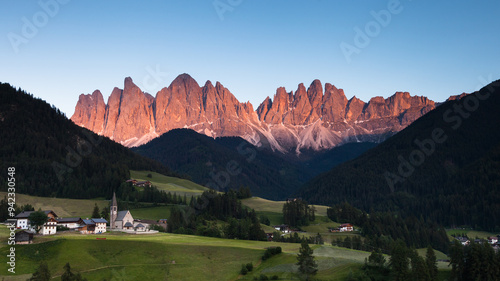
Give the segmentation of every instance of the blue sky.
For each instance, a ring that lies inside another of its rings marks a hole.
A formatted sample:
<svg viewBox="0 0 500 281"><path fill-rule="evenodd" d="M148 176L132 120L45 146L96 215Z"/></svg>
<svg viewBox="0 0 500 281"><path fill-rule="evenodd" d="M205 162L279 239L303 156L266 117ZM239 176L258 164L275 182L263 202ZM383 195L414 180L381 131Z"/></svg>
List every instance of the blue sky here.
<svg viewBox="0 0 500 281"><path fill-rule="evenodd" d="M202 85L208 80L219 81L241 101L251 101L255 108L268 96L274 96L277 87L285 86L288 91L295 91L299 82L307 86L316 78L343 88L348 99L355 95L365 101L376 95L387 97L398 91L407 91L414 95L423 95L440 102L451 95L474 91L486 83L500 78L500 40L499 1L385 1L333 1L321 0L299 1L222 0L194 1L97 1L41 0L37 1L0 1L0 80L22 88L58 107L70 117L73 113L79 94L101 90L106 101L114 86L122 88L124 78L130 76L143 90L155 95L158 90L169 85L176 76L187 72ZM340 46L348 46L352 54L347 56ZM381 15L378 22L373 14ZM358 40L365 35L369 40Z"/></svg>

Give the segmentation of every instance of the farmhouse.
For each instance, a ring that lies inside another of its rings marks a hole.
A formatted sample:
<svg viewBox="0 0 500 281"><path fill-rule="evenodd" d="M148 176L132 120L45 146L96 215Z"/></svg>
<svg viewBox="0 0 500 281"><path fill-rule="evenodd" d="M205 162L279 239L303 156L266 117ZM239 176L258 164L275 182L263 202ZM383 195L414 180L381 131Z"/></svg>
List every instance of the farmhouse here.
<svg viewBox="0 0 500 281"><path fill-rule="evenodd" d="M291 230L288 225L282 224L284 225L277 225L273 226L273 228L286 234L291 233Z"/></svg>
<svg viewBox="0 0 500 281"><path fill-rule="evenodd" d="M93 218L91 219L95 224L95 233L101 234L106 232L106 224L108 223L106 219L100 218Z"/></svg>
<svg viewBox="0 0 500 281"><path fill-rule="evenodd" d="M465 245L469 245L470 242L468 238L466 237L458 236L460 237L456 237L456 238L461 244L465 246Z"/></svg>
<svg viewBox="0 0 500 281"><path fill-rule="evenodd" d="M57 231L57 221L55 218L51 217L49 217L48 221L43 225L40 231L41 234L44 235L48 235L55 234Z"/></svg>
<svg viewBox="0 0 500 281"><path fill-rule="evenodd" d="M82 219L78 217L74 217L72 218L57 218L57 226L61 226L69 228L70 230L74 230L78 228L79 228L80 225L84 223Z"/></svg>
<svg viewBox="0 0 500 281"><path fill-rule="evenodd" d="M344 224L341 224L339 228L339 231L342 232L350 232L354 230L352 225L348 223Z"/></svg>
<svg viewBox="0 0 500 281"><path fill-rule="evenodd" d="M151 187L151 185L152 185L150 181L137 181L135 184L135 186L144 187L146 186Z"/></svg>
<svg viewBox="0 0 500 281"><path fill-rule="evenodd" d="M92 220L86 219L84 219L82 224L79 226L78 231L83 234L91 234L95 233L96 224Z"/></svg>
<svg viewBox="0 0 500 281"><path fill-rule="evenodd" d="M43 211L47 216L48 217L48 221L41 227L40 232L42 235L46 235L55 234L57 230L57 223L56 219L57 215L51 210L45 210L47 211ZM24 211L15 216L15 217L17 221L15 226L19 229L23 229L27 230L34 231L34 230L29 221L29 216L35 211Z"/></svg>
<svg viewBox="0 0 500 281"><path fill-rule="evenodd" d="M488 242L493 245L494 243L495 245L498 241L498 237L493 236L488 238Z"/></svg>
<svg viewBox="0 0 500 281"><path fill-rule="evenodd" d="M15 233L15 243L18 244L31 244L32 242L34 233L30 231L22 230L20 231Z"/></svg>
<svg viewBox="0 0 500 281"><path fill-rule="evenodd" d="M132 183L133 186L144 187L146 186L151 187L152 183L149 181L139 181L135 179L130 179L125 182L130 183Z"/></svg>

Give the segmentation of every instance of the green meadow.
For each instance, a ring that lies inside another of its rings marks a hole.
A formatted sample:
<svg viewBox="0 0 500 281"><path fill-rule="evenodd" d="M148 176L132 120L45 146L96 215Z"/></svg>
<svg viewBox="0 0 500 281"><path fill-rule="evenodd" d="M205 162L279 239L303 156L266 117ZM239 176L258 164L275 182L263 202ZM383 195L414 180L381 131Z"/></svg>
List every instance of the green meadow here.
<svg viewBox="0 0 500 281"><path fill-rule="evenodd" d="M149 181L160 190L162 190L184 196L199 196L204 191L208 190L208 188L185 179L181 179L179 178L166 176L161 174L149 171L139 171L131 170L130 173L132 179L143 181ZM148 177L149 174L152 177Z"/></svg>
<svg viewBox="0 0 500 281"><path fill-rule="evenodd" d="M84 235L73 233L50 236L36 236L34 245L16 245L16 275L8 275L6 262L0 265L1 276L10 279L14 277L24 280L34 271L42 260L47 260L55 281L63 272L63 267L66 262L70 263L74 272L79 272L89 280L109 280L115 278L122 280L234 280L238 277L241 264L252 262L255 266L254 272L244 278L257 274L277 275L283 278L291 278L295 276L295 263L300 244L236 240L172 234L130 235L111 233L100 235ZM361 265L369 253L328 246L314 246L320 268L320 272L330 270L338 266L350 263ZM283 253L263 262L260 259L266 248L278 245L283 248ZM0 250L0 255L6 257L8 247L4 244ZM3 225L0 234L3 240L7 238L7 230ZM96 240L97 236L107 240Z"/></svg>
<svg viewBox="0 0 500 281"><path fill-rule="evenodd" d="M95 203L101 209L109 205L109 201L104 200L100 199L92 199L88 200L84 199L69 199L61 198L41 197L33 196L22 194L16 194L16 204L19 205L31 204L36 210L40 209L45 210L52 210L60 217L90 217L92 213ZM0 197L3 198L8 193L4 192L0 192Z"/></svg>
<svg viewBox="0 0 500 281"><path fill-rule="evenodd" d="M263 212L282 213L283 206L287 201L273 201L265 199L258 197L253 197L251 198L243 199L242 204L250 208ZM316 214L320 216L327 216L327 211L328 207L320 205L313 205L316 210Z"/></svg>

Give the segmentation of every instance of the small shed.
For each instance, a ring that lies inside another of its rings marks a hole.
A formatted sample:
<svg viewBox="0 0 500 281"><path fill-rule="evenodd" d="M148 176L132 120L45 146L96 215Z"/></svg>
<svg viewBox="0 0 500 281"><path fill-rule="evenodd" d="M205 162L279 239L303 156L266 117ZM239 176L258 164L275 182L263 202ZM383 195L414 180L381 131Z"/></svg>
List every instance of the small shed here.
<svg viewBox="0 0 500 281"><path fill-rule="evenodd" d="M34 233L30 231L23 230L15 233L15 240L16 244L31 244L32 242Z"/></svg>

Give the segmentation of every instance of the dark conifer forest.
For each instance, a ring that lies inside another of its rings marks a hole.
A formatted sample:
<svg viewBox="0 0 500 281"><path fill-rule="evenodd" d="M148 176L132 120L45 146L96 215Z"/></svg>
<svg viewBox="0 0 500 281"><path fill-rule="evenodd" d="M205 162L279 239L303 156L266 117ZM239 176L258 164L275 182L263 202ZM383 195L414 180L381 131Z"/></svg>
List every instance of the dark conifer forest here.
<svg viewBox="0 0 500 281"><path fill-rule="evenodd" d="M342 164L308 182L297 194L312 203L329 205L341 203L345 201L366 212L386 211L406 217L413 216L446 226L469 226L480 230L499 231L500 217L500 81L496 81L476 92L461 99L446 102L416 121L399 133L356 159Z"/></svg>
<svg viewBox="0 0 500 281"><path fill-rule="evenodd" d="M23 91L4 83L0 85L0 157L3 162L3 167L16 167L16 192L40 196L50 196L68 198L83 198L110 197L114 189L120 193L121 184L129 178L129 169L157 171L166 175L175 175L171 170L159 163L139 155L105 137L101 137L86 129L79 127L71 121L59 110ZM0 172L0 183L5 183L7 174ZM1 184L2 188L6 190L8 184Z"/></svg>

